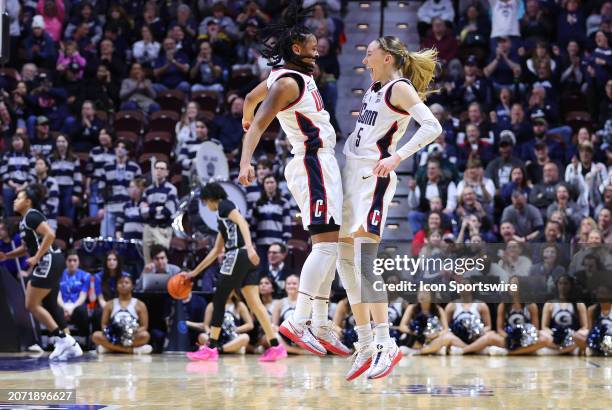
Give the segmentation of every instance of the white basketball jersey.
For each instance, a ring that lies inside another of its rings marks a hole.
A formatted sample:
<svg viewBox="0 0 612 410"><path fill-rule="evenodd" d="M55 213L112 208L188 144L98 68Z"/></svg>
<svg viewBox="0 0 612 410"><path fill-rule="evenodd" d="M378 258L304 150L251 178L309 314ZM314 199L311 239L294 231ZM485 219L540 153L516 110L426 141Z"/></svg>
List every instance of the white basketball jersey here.
<svg viewBox="0 0 612 410"><path fill-rule="evenodd" d="M280 78L286 76L298 76L303 79L304 85L301 89L301 94L298 99L278 113L277 117L283 130L292 146L292 154L302 154L309 150L316 150L320 148L335 148L336 134L330 122L330 115L324 108L324 104L313 77L293 70L281 68L272 70L267 80L268 89Z"/></svg>
<svg viewBox="0 0 612 410"><path fill-rule="evenodd" d="M405 133L411 117L408 113L392 106L390 102L391 93L390 92L393 85L401 81L411 84L409 80L402 78L389 82L381 87L380 82L373 83L364 95L355 129L347 140L343 151L347 158L378 160L385 158L394 153L398 142Z"/></svg>

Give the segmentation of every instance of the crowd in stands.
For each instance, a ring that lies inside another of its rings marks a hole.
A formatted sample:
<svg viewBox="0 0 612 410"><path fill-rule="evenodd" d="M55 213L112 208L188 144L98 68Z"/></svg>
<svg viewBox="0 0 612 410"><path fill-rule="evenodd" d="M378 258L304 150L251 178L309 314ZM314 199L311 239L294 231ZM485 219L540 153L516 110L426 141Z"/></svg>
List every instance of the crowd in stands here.
<svg viewBox="0 0 612 410"><path fill-rule="evenodd" d="M174 238L171 225L181 199L191 191L195 157L201 142L218 143L229 161L230 176L236 177L242 134L241 118L245 95L271 70L258 51L258 30L279 16L286 2L255 0L242 1L44 0L6 0L10 19L11 59L0 71L0 132L3 220L0 224L0 247L4 251L19 246L12 206L16 191L30 183L41 183L48 189L43 211L58 234L57 246L66 251L67 266L62 283L62 307L75 327L98 330L104 302L116 296L115 284L122 271L122 255L112 251L98 261L83 258L82 239L89 236L142 241L142 264L127 259L125 268L136 277L144 273L175 273L183 269L183 259L176 256L188 247ZM428 103L445 132L415 158L415 169L408 182L409 230L404 234L414 256L435 250L442 242L505 243L503 263L524 256L533 261L525 275L537 267L547 279L562 276L556 265L539 265L545 250L528 246L530 242L564 245L612 244L612 49L612 2L605 0L566 0L558 2L531 0L425 0L418 12L421 46L438 48L441 62ZM294 219L296 208L284 184L283 171L290 149L277 123L272 123L257 151L256 182L245 190L250 225L262 262L261 273L272 286L272 297L286 301L269 311L281 318L297 286L291 275L300 271L288 260L308 249L294 240L306 238ZM317 36L320 57L315 77L335 129L341 135L336 118L337 84L344 33L339 0L318 1L307 25ZM28 269L24 260L5 261L1 265L15 276ZM214 290L214 267L197 290ZM586 265L573 267L573 272L586 269ZM86 266L79 269L79 255Z"/></svg>

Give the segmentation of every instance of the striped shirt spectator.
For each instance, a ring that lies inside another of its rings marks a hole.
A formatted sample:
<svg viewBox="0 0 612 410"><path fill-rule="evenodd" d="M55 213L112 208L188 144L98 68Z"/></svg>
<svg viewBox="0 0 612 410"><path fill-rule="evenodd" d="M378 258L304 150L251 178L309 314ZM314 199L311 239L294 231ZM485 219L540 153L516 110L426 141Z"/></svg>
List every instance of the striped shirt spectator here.
<svg viewBox="0 0 612 410"><path fill-rule="evenodd" d="M57 217L59 209L60 197L59 188L56 179L48 175L49 168L50 168L49 164L45 159L40 158L36 160L34 171L36 175L34 181L34 182L45 186L46 190L46 199L42 204L42 208L41 210L48 220L50 225L53 229L57 229Z"/></svg>
<svg viewBox="0 0 612 410"><path fill-rule="evenodd" d="M181 165L182 171L182 175L189 178L192 168L193 162L197 156L197 152L201 144L206 141L210 141L222 146L221 142L215 139L208 138L208 129L206 125L203 121L198 120L195 124L196 130L195 139L190 138L183 141L182 147L179 153L178 160Z"/></svg>
<svg viewBox="0 0 612 410"><path fill-rule="evenodd" d="M291 223L290 204L281 194L275 177L271 175L264 178L264 194L256 203L252 213L252 225L255 230L255 241L257 245L270 245L277 242L286 243L291 237Z"/></svg>
<svg viewBox="0 0 612 410"><path fill-rule="evenodd" d="M101 198L102 202L101 206L104 206L105 210L116 213L121 212L125 203L129 200L128 189L130 181L142 174L140 166L135 162L127 158L127 150L123 148L126 152L121 159L118 155L111 163L107 163L103 168L103 172L100 176L99 186L100 190L104 193Z"/></svg>
<svg viewBox="0 0 612 410"><path fill-rule="evenodd" d="M145 191L144 196L144 201L148 204L149 210L146 214L146 223L149 225L159 227L169 227L172 221L172 217L176 211L178 202L177 195L177 188L168 181L161 182L163 183L150 185Z"/></svg>
<svg viewBox="0 0 612 410"><path fill-rule="evenodd" d="M115 158L114 152L111 146L107 147L101 146L97 146L92 149L89 155L86 165L85 173L86 177L91 179L90 183L99 181L104 171L104 168L106 164L112 163Z"/></svg>
<svg viewBox="0 0 612 410"><path fill-rule="evenodd" d="M67 217L74 221L76 214L76 206L83 194L83 182L80 161L78 157L73 153L69 145L67 137L60 135L56 139L55 144L56 146L50 158L50 169L49 174L56 179L59 188L60 198L59 215Z"/></svg>
<svg viewBox="0 0 612 410"><path fill-rule="evenodd" d="M144 227L144 219L141 213L141 205L144 201L135 201L131 199L125 203L121 212L117 218L117 223L116 227L117 231L117 237L121 239L132 240L142 240Z"/></svg>
<svg viewBox="0 0 612 410"><path fill-rule="evenodd" d="M129 201L124 204L122 211L117 217L116 235L117 237L129 240L133 239L138 240L143 240L143 235L144 225L145 219L142 214L142 209L144 205L144 201L142 197L145 186L145 182L144 178L137 178L131 181L128 189Z"/></svg>
<svg viewBox="0 0 612 410"><path fill-rule="evenodd" d="M4 212L4 217L9 217L13 215L13 209L12 204L16 196L17 190L24 187L31 178L30 172L33 168L34 162L33 158L29 155L29 148L27 145L27 141L24 136L16 134L12 139L12 143L11 150L4 154L0 163L0 172L2 176L3 186L2 192L3 196Z"/></svg>

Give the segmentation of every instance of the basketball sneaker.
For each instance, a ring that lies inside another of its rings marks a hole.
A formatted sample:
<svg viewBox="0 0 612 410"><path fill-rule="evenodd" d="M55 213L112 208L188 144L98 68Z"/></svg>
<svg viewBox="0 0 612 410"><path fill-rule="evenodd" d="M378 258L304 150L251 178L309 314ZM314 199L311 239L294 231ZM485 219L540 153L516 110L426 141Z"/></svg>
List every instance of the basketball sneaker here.
<svg viewBox="0 0 612 410"><path fill-rule="evenodd" d="M333 322L329 321L326 324L315 329L314 331L316 338L324 348L328 351L332 353L343 357L347 357L351 355L351 350L342 343L338 338L336 334L333 330Z"/></svg>
<svg viewBox="0 0 612 410"><path fill-rule="evenodd" d="M392 340L386 343L380 343L376 344L376 349L373 356L372 362L367 375L368 379L377 379L382 378L388 375L403 356L403 354L394 341Z"/></svg>
<svg viewBox="0 0 612 410"><path fill-rule="evenodd" d="M67 359L81 356L83 353L81 348L76 341L71 335L67 334L66 333L65 337L55 337L55 344L53 352L50 354L49 359L52 360L67 360Z"/></svg>
<svg viewBox="0 0 612 410"><path fill-rule="evenodd" d="M284 346L280 344L269 348L257 359L261 362L273 362L282 359L287 358L288 354Z"/></svg>
<svg viewBox="0 0 612 410"><path fill-rule="evenodd" d="M311 328L311 320L305 320L299 323L293 322L292 318L288 318L283 322L279 328L279 332L304 349L318 356L323 356L326 354L326 350L316 338L313 334Z"/></svg>
<svg viewBox="0 0 612 410"><path fill-rule="evenodd" d="M351 381L355 379L365 372L370 366L372 361L372 357L375 351L372 343L365 343L355 342L354 345L355 349L355 353L352 355L356 357L351 368L345 377L347 381Z"/></svg>
<svg viewBox="0 0 612 410"><path fill-rule="evenodd" d="M152 346L148 344L144 344L144 345L136 347L133 348L133 354L142 355L146 355L151 354L152 350L153 350Z"/></svg>
<svg viewBox="0 0 612 410"><path fill-rule="evenodd" d="M217 348L211 348L206 345L201 346L199 350L195 352L189 352L185 354L190 360L199 361L218 361L218 352Z"/></svg>

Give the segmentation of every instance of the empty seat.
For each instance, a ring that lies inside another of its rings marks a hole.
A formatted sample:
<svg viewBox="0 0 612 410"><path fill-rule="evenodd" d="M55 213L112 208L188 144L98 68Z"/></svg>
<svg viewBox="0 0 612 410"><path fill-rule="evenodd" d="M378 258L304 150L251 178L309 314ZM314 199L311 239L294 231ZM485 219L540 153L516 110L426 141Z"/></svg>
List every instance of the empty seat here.
<svg viewBox="0 0 612 410"><path fill-rule="evenodd" d="M184 94L179 90L166 90L158 95L156 99L162 110L170 111L174 112L178 114L182 112L184 106L185 98Z"/></svg>
<svg viewBox="0 0 612 410"><path fill-rule="evenodd" d="M179 115L172 111L159 111L152 114L150 118L149 125L149 131L164 131L169 133L174 134L175 130L176 124L179 120Z"/></svg>
<svg viewBox="0 0 612 410"><path fill-rule="evenodd" d="M138 135L142 132L144 126L144 122L145 118L143 113L139 111L121 111L116 114L114 124L114 128L116 132L123 131L127 131L132 132Z"/></svg>
<svg viewBox="0 0 612 410"><path fill-rule="evenodd" d="M406 197L395 196L389 205L387 217L390 218L407 218L408 213L409 209L408 202Z"/></svg>

